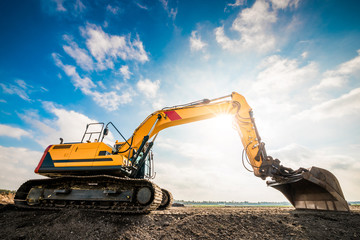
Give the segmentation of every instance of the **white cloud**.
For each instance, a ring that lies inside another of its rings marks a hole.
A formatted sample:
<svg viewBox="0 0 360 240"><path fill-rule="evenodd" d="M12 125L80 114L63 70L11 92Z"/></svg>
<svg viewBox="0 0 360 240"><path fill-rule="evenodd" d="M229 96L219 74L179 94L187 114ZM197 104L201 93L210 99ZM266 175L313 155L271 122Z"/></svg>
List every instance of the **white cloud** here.
<svg viewBox="0 0 360 240"><path fill-rule="evenodd" d="M102 81L98 81L97 84L99 86L103 89L106 89L106 87Z"/></svg>
<svg viewBox="0 0 360 240"><path fill-rule="evenodd" d="M319 70L318 63L306 61L301 57L295 59L291 59L282 57L275 55L266 58L259 67L260 71L252 84L247 84L249 92L245 94L254 110L255 114L260 120L258 126L262 135L271 141L264 140L276 146L286 143L297 142L306 145L324 146L323 144L333 139L334 144L341 144L342 139L346 138L348 132L356 131L357 127L357 122L360 117L360 90L356 87L352 89L346 88L339 88L328 96L327 100L320 100L314 99L312 93L309 89L321 78L322 74ZM344 123L339 125L340 121Z"/></svg>
<svg viewBox="0 0 360 240"><path fill-rule="evenodd" d="M283 58L277 55L274 55L267 58L260 64L260 68L263 69L258 75L257 78L252 87L254 91L260 94L265 94L269 96L276 96L277 99L282 100L285 98L290 98L290 95L293 99L294 92L298 91L303 88L305 84L315 79L318 74L318 69L316 63L312 62L305 66L301 66L301 62L295 59L291 59Z"/></svg>
<svg viewBox="0 0 360 240"><path fill-rule="evenodd" d="M39 162L43 152L33 151L25 148L9 147L0 146L0 188L4 189L15 190L23 183L30 179L41 178L33 172Z"/></svg>
<svg viewBox="0 0 360 240"><path fill-rule="evenodd" d="M288 7L294 7L296 8L298 6L299 0L270 0L271 3L273 8L276 9L284 9Z"/></svg>
<svg viewBox="0 0 360 240"><path fill-rule="evenodd" d="M166 101L162 98L159 97L159 98L154 99L152 103L152 106L154 110L158 110L164 108L166 105Z"/></svg>
<svg viewBox="0 0 360 240"><path fill-rule="evenodd" d="M310 119L318 121L330 118L342 118L348 116L358 116L360 113L360 88L356 88L338 98L337 98L326 101L318 105L316 105L310 109L302 112L297 115L297 118L304 119Z"/></svg>
<svg viewBox="0 0 360 240"><path fill-rule="evenodd" d="M105 84L101 81L98 81L97 84L100 88L105 89L106 89L106 88Z"/></svg>
<svg viewBox="0 0 360 240"><path fill-rule="evenodd" d="M24 100L28 101L32 101L31 100L28 94L29 94L29 92L28 85L22 80L15 80L16 84L17 85L11 84L6 84L0 83L1 88L2 88L4 93L18 96Z"/></svg>
<svg viewBox="0 0 360 240"><path fill-rule="evenodd" d="M192 31L190 39L189 38L190 43L190 47L191 51L199 51L203 49L207 46L207 44L201 40L200 35L199 37L197 31Z"/></svg>
<svg viewBox="0 0 360 240"><path fill-rule="evenodd" d="M44 87L40 87L40 89L44 92L48 92L49 90Z"/></svg>
<svg viewBox="0 0 360 240"><path fill-rule="evenodd" d="M14 81L18 84L19 88L20 86L21 88L26 90L27 89L29 85L27 84L26 83L26 82L20 79L18 79Z"/></svg>
<svg viewBox="0 0 360 240"><path fill-rule="evenodd" d="M234 21L231 29L240 35L240 39L231 39L227 37L224 30L224 26L216 28L215 31L216 41L220 44L222 48L231 51L240 52L249 50L264 53L274 50L276 46L276 38L271 29L273 24L277 21L277 9L283 9L289 6L295 6L294 1L273 1L271 6L269 1L263 0L257 0L252 7L242 10Z"/></svg>
<svg viewBox="0 0 360 240"><path fill-rule="evenodd" d="M146 10L148 10L148 7L145 5L143 5L137 2L134 3L140 8Z"/></svg>
<svg viewBox="0 0 360 240"><path fill-rule="evenodd" d="M120 7L114 7L109 4L108 4L106 8L106 10L110 12L115 15L117 14L120 9L118 8Z"/></svg>
<svg viewBox="0 0 360 240"><path fill-rule="evenodd" d="M63 5L63 4L65 0L54 0L52 1L56 3L56 11L64 12L67 11Z"/></svg>
<svg viewBox="0 0 360 240"><path fill-rule="evenodd" d="M86 41L87 50L79 47L77 43L72 40L71 36L64 35L64 39L67 41L68 45L63 46L64 51L75 60L77 65L86 71L97 70L104 70L115 67L115 63L119 58L125 61L130 60L144 63L149 60L148 56L144 49L143 45L138 36L136 39L131 39L130 35L126 36L111 35L104 32L101 27L93 24L87 24L86 28L80 28L82 34ZM98 105L110 111L116 110L121 105L131 102L132 98L135 94L131 86L126 84L126 80L128 80L132 74L129 70L128 65L123 65L118 71L123 75L125 82L121 87L121 93L118 87L114 91L104 92L99 91L96 84L87 76L80 76L75 66L63 63L58 54L53 53L52 56L57 66L62 69L71 80L74 86L79 89L84 94L91 97ZM106 89L102 81L97 83L102 90ZM109 4L107 10L114 10ZM92 56L96 60L94 62ZM157 89L152 89L156 92ZM91 56L87 53L90 52Z"/></svg>
<svg viewBox="0 0 360 240"><path fill-rule="evenodd" d="M246 2L246 0L235 0L235 3L231 3L227 4L227 6L234 7L236 7L244 5Z"/></svg>
<svg viewBox="0 0 360 240"><path fill-rule="evenodd" d="M19 139L22 137L26 136L30 136L30 134L29 132L19 128L8 126L10 125L0 124L0 136L5 136L14 138Z"/></svg>
<svg viewBox="0 0 360 240"><path fill-rule="evenodd" d="M157 94L157 92L160 86L160 80L152 81L148 79L144 79L146 80L142 80L138 81L137 86L138 90L142 93L148 98L155 98Z"/></svg>
<svg viewBox="0 0 360 240"><path fill-rule="evenodd" d="M130 79L130 78L132 74L129 70L129 67L127 65L123 65L119 70L120 72L123 76L124 80L126 80Z"/></svg>
<svg viewBox="0 0 360 240"><path fill-rule="evenodd" d="M323 91L325 91L331 89L342 87L347 83L350 77L360 77L360 50L357 51L358 55L354 58L337 66L335 70L330 70L326 71L323 75L323 77L319 84L315 85L309 90L312 91L315 97L319 97Z"/></svg>
<svg viewBox="0 0 360 240"><path fill-rule="evenodd" d="M87 71L95 69L94 68L94 63L92 58L88 54L87 50L79 48L77 44L73 41L70 39L72 38L67 35L64 35L64 39L68 42L69 45L64 45L63 47L64 51L76 61L77 65L81 67L82 69Z"/></svg>
<svg viewBox="0 0 360 240"><path fill-rule="evenodd" d="M308 57L309 53L306 51L304 51L301 55L302 58L305 59Z"/></svg>
<svg viewBox="0 0 360 240"><path fill-rule="evenodd" d="M133 97L135 94L132 90L131 88L130 88L125 91L124 91L120 94L114 91L107 92L103 92L93 91L88 93L88 95L93 97L93 99L99 106L103 107L109 111L114 111L118 109L120 105L126 104L131 102Z"/></svg>
<svg viewBox="0 0 360 240"><path fill-rule="evenodd" d="M86 7L81 0L76 0L75 5L74 3L74 8L76 12L80 13L84 11L86 8Z"/></svg>
<svg viewBox="0 0 360 240"><path fill-rule="evenodd" d="M351 91L342 84L338 84L336 88L328 86L326 88L322 79L318 85L313 86L320 81L318 79L331 73L335 76L341 76L338 78L342 79L346 76L349 80L356 79L360 69L357 64L360 60L359 56L343 63L333 69L329 70L324 73L321 73L316 62L305 61L302 54L301 58L295 59L290 59L275 55L265 58L259 66L260 71L251 86L251 93L266 96L256 100L256 104L262 107L267 106L264 110L268 115L268 108L278 114L280 108L282 113L293 114L299 117L309 118L315 120L331 118L339 118L350 114L355 114L358 109L356 105L359 102L357 88ZM333 92L329 92L325 99L318 97L325 94L327 90L333 90ZM338 97L341 93L344 96Z"/></svg>
<svg viewBox="0 0 360 240"><path fill-rule="evenodd" d="M170 8L169 5L169 1L167 0L160 0L160 1L162 4L164 9L167 13L169 18L173 18L171 19L175 20L177 13L177 8Z"/></svg>
<svg viewBox="0 0 360 240"><path fill-rule="evenodd" d="M229 7L231 8L235 8L237 7L246 5L247 1L248 0L235 0L235 2L233 3L229 3L225 6L224 11L225 13Z"/></svg>
<svg viewBox="0 0 360 240"><path fill-rule="evenodd" d="M121 94L115 91L105 92L100 92L96 89L97 87L91 79L87 77L80 77L74 66L68 65L64 65L60 59L58 54L53 53L52 56L54 60L56 65L64 71L66 75L70 77L75 87L80 89L82 93L86 95L91 97L99 106L103 107L109 111L117 110L120 105L125 104L131 102L134 93L131 87L126 88L128 89L123 90Z"/></svg>
<svg viewBox="0 0 360 240"><path fill-rule="evenodd" d="M224 27L220 27L215 30L216 39L219 44L225 49L238 52L246 50L253 49L259 52L266 52L275 48L275 39L274 35L270 32L272 23L276 22L276 12L271 10L268 2L257 0L251 8L244 9L238 16L234 21L232 25L232 30L237 32L241 35L240 39L233 40L227 37L224 32Z"/></svg>
<svg viewBox="0 0 360 240"><path fill-rule="evenodd" d="M88 94L91 90L91 89L96 87L96 86L92 81L90 78L86 77L82 78L77 72L75 67L70 65L66 65L62 63L58 54L53 53L52 56L54 60L56 65L64 71L66 75L70 77L75 87L80 89L84 94Z"/></svg>
<svg viewBox="0 0 360 240"><path fill-rule="evenodd" d="M148 56L144 48L143 44L138 37L135 39L131 40L129 36L125 36L111 35L104 32L101 27L93 24L88 24L85 28L81 28L82 33L86 40L86 44L88 49L92 55L97 61L98 69L103 70L110 68L114 68L114 62L119 58L123 60L132 60L137 61L143 63L149 60Z"/></svg>
<svg viewBox="0 0 360 240"><path fill-rule="evenodd" d="M61 12L65 14L65 13L72 17L79 17L86 9L86 7L81 0L51 0L49 1L42 1L45 6L49 12L47 13L54 13L54 9L57 15L56 11L57 12ZM55 2L56 6L53 6Z"/></svg>

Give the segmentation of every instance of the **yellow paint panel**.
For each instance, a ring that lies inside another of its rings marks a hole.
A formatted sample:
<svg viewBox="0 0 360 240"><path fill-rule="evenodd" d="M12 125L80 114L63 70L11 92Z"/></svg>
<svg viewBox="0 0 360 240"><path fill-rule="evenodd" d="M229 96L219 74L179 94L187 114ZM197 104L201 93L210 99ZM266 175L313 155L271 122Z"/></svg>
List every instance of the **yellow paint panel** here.
<svg viewBox="0 0 360 240"><path fill-rule="evenodd" d="M99 156L100 152L103 151L110 153L112 152L112 148L101 142L96 143L83 143L75 144L69 149L63 150L65 149L57 149L50 152L54 160L68 160L65 162L54 162L54 167L81 167L104 166L123 166L127 162L126 158L121 155L111 155L113 154ZM101 159L113 159L109 161L101 161ZM64 157L65 153L68 156ZM55 159L53 156L54 153ZM71 154L68 153L71 152ZM83 161L88 160L89 161Z"/></svg>
<svg viewBox="0 0 360 240"><path fill-rule="evenodd" d="M106 151L110 153L112 152L112 148L110 147L106 144L102 142L100 142L97 150L98 153L96 154L98 155L100 151Z"/></svg>
<svg viewBox="0 0 360 240"><path fill-rule="evenodd" d="M48 153L50 153L53 160L58 160L67 159L69 158L74 145L66 144L62 144L60 145L56 145L52 146Z"/></svg>
<svg viewBox="0 0 360 240"><path fill-rule="evenodd" d="M93 163L92 160L91 158L91 160L89 159L91 161L87 162L75 162L61 163L57 163L57 165L55 166L59 167L91 167ZM58 166L58 164L63 164L65 165L60 165Z"/></svg>
<svg viewBox="0 0 360 240"><path fill-rule="evenodd" d="M95 157L97 152L97 150L100 144L104 144L101 142L97 142L95 143L87 143L75 144L71 153L71 155L69 159L91 159Z"/></svg>
<svg viewBox="0 0 360 240"><path fill-rule="evenodd" d="M105 151L110 152L112 151L111 147L110 147L105 144L101 142L95 142L93 143L79 143L70 145L68 144L56 145L52 147L49 151L53 160L69 160L66 162L54 162L54 167L89 167L93 166L93 162L94 158L98 157L100 151ZM89 161L71 161L74 160L85 160L88 159ZM67 146L71 146L68 149Z"/></svg>

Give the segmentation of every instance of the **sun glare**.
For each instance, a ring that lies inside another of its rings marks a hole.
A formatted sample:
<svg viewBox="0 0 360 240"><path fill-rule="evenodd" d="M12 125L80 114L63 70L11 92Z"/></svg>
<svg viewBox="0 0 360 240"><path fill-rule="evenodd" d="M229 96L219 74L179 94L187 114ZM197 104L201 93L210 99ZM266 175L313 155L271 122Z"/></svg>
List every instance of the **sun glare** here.
<svg viewBox="0 0 360 240"><path fill-rule="evenodd" d="M216 125L216 126L220 128L221 127L231 128L232 127L233 119L233 115L229 114L219 114L218 116L213 119L213 121Z"/></svg>
<svg viewBox="0 0 360 240"><path fill-rule="evenodd" d="M232 131L234 131L232 127L233 125L233 116L229 114L219 114L218 116L214 118L209 120L207 123L209 128L212 129L212 133L217 136L214 137L219 137L222 139Z"/></svg>
<svg viewBox="0 0 360 240"><path fill-rule="evenodd" d="M202 122L198 125L198 129L194 131L203 134L199 137L203 140L200 144L207 146L211 146L211 151L214 155L219 156L225 156L227 151L231 152L231 149L241 145L239 137L236 131L233 127L233 115L227 114L221 114L216 117Z"/></svg>

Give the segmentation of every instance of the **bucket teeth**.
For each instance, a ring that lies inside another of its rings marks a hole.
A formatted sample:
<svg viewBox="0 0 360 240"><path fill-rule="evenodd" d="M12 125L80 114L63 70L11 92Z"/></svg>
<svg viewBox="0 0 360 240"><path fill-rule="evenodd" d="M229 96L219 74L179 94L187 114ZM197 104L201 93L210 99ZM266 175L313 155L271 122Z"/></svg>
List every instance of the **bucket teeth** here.
<svg viewBox="0 0 360 240"><path fill-rule="evenodd" d="M282 192L296 209L308 209L334 211L349 211L349 207L347 202L345 199L339 183L335 176L327 170L316 167L311 167L308 171L304 171L295 175L269 182L268 185Z"/></svg>

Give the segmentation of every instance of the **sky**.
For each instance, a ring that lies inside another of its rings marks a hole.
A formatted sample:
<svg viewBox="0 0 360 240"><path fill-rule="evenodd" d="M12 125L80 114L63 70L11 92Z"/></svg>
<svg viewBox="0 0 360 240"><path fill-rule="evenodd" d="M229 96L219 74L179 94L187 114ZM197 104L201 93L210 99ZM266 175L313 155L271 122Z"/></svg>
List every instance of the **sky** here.
<svg viewBox="0 0 360 240"><path fill-rule="evenodd" d="M15 190L28 179L40 178L33 172L47 145L59 143L60 136L66 142L80 141L87 124L93 122L113 122L125 137L129 137L141 122L151 113L162 108L186 103L206 98L210 99L227 95L234 91L244 95L254 112L258 129L270 155L281 160L282 165L294 168L315 166L327 169L337 176L347 200L360 200L360 49L360 1L310 0L227 0L222 1L152 0L95 1L75 0L0 1L0 188ZM241 163L242 142L227 118L215 118L210 120L174 127L161 132L155 142L154 151L156 177L153 181L163 188L169 189L177 200L246 201L287 201L283 195L246 170ZM122 139L114 133L109 141Z"/></svg>

